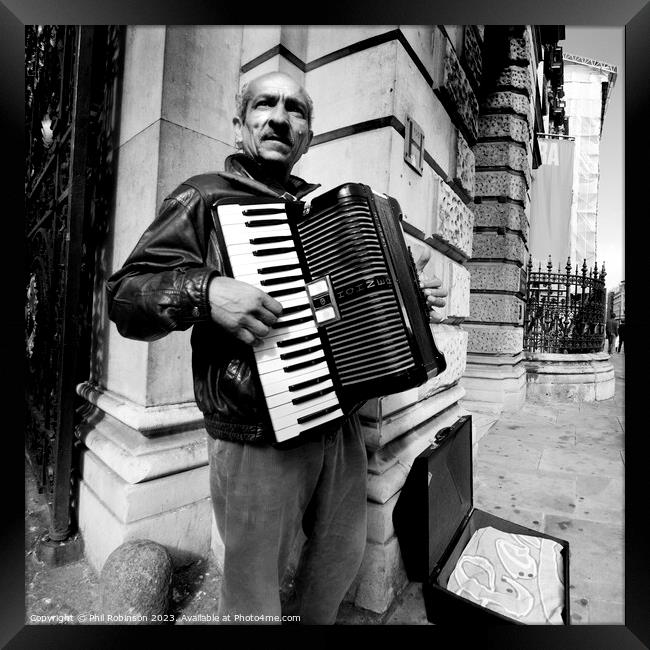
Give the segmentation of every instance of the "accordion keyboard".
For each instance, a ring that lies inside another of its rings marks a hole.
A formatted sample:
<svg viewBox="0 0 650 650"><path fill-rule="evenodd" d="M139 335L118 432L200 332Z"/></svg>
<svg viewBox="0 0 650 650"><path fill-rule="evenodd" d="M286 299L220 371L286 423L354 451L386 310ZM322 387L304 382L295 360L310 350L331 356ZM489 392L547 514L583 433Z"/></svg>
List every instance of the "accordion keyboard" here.
<svg viewBox="0 0 650 650"><path fill-rule="evenodd" d="M254 350L257 367L277 442L281 442L295 437L316 427L343 417L323 349L321 338L306 293L305 284L283 203L256 205L225 205L219 207L219 218L232 272L234 278L260 288L282 304L283 310L272 331Z"/></svg>

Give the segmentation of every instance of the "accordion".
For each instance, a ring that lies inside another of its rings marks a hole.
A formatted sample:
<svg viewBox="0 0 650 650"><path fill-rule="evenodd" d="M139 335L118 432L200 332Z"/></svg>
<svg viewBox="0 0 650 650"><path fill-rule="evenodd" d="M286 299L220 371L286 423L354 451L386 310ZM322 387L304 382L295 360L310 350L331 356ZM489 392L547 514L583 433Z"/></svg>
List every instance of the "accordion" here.
<svg viewBox="0 0 650 650"><path fill-rule="evenodd" d="M315 198L309 203L262 197L218 200L215 204L217 236L228 257L224 261L225 271L232 277L258 287L283 304L283 312L262 344L253 348L258 373L277 444L337 424L365 400L418 386L446 369L445 359L434 343L429 323L429 309L419 284L415 265L402 233L400 204L393 198L375 193L364 184L346 183Z"/></svg>

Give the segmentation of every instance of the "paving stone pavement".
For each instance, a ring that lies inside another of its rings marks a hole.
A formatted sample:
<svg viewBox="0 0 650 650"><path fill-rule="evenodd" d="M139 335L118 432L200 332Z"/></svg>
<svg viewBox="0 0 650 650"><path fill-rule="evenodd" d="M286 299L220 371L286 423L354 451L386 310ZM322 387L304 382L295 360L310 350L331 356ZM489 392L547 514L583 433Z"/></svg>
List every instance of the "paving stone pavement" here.
<svg viewBox="0 0 650 650"><path fill-rule="evenodd" d="M479 442L474 461L474 506L522 525L568 540L571 551L570 578L572 624L624 624L624 580L623 552L624 500L624 354L615 354L610 357L615 369L616 389L614 398L600 402L543 404L529 400L515 413L503 413ZM96 604L98 578L84 559L62 567L48 568L34 559L34 544L46 525L46 509L35 490L31 469L27 470L26 551L26 595L27 615L86 612ZM200 618L216 612L220 574L212 559L200 561L175 573L170 611L176 615L176 624L207 623ZM379 615L344 604L339 611L338 624L427 625L421 583L410 583L398 596L387 613Z"/></svg>
<svg viewBox="0 0 650 650"><path fill-rule="evenodd" d="M567 540L570 545L571 624L624 625L624 397L625 389L624 354L614 354L610 357L615 370L615 397L598 402L547 404L528 400L521 409L512 413L504 413L480 440L475 454L474 481L474 506L533 529ZM427 624L420 583L409 583L382 622L386 624ZM347 612L343 622L354 623L354 616Z"/></svg>

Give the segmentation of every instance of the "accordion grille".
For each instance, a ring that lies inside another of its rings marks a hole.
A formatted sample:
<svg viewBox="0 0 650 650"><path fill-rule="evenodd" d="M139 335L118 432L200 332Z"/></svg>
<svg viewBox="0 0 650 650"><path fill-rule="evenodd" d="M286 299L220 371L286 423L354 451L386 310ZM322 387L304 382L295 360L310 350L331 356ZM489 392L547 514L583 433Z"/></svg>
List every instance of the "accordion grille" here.
<svg viewBox="0 0 650 650"><path fill-rule="evenodd" d="M376 286L369 291L349 300L338 302L341 320L326 326L336 370L342 385L349 385L409 369L414 363L401 312L393 286ZM366 200L348 199L343 203L312 214L297 226L310 273L314 278L330 275L335 292L352 284L390 275L372 214Z"/></svg>

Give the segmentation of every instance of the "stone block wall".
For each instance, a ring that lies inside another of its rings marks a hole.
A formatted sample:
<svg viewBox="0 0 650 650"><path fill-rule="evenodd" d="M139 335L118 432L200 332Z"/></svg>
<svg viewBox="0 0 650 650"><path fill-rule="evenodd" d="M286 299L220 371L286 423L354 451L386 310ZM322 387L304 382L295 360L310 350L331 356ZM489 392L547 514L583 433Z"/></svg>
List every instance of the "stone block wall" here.
<svg viewBox="0 0 650 650"><path fill-rule="evenodd" d="M525 369L523 365L523 326L525 274L529 225L528 220L535 125L535 72L537 64L530 26L508 28L486 27L485 32L482 98L478 120L478 135L473 151L475 157L474 230L472 258L466 265L471 274L470 315L465 324L468 334L467 371L461 383L466 389L465 405L475 411L520 407L526 395Z"/></svg>

